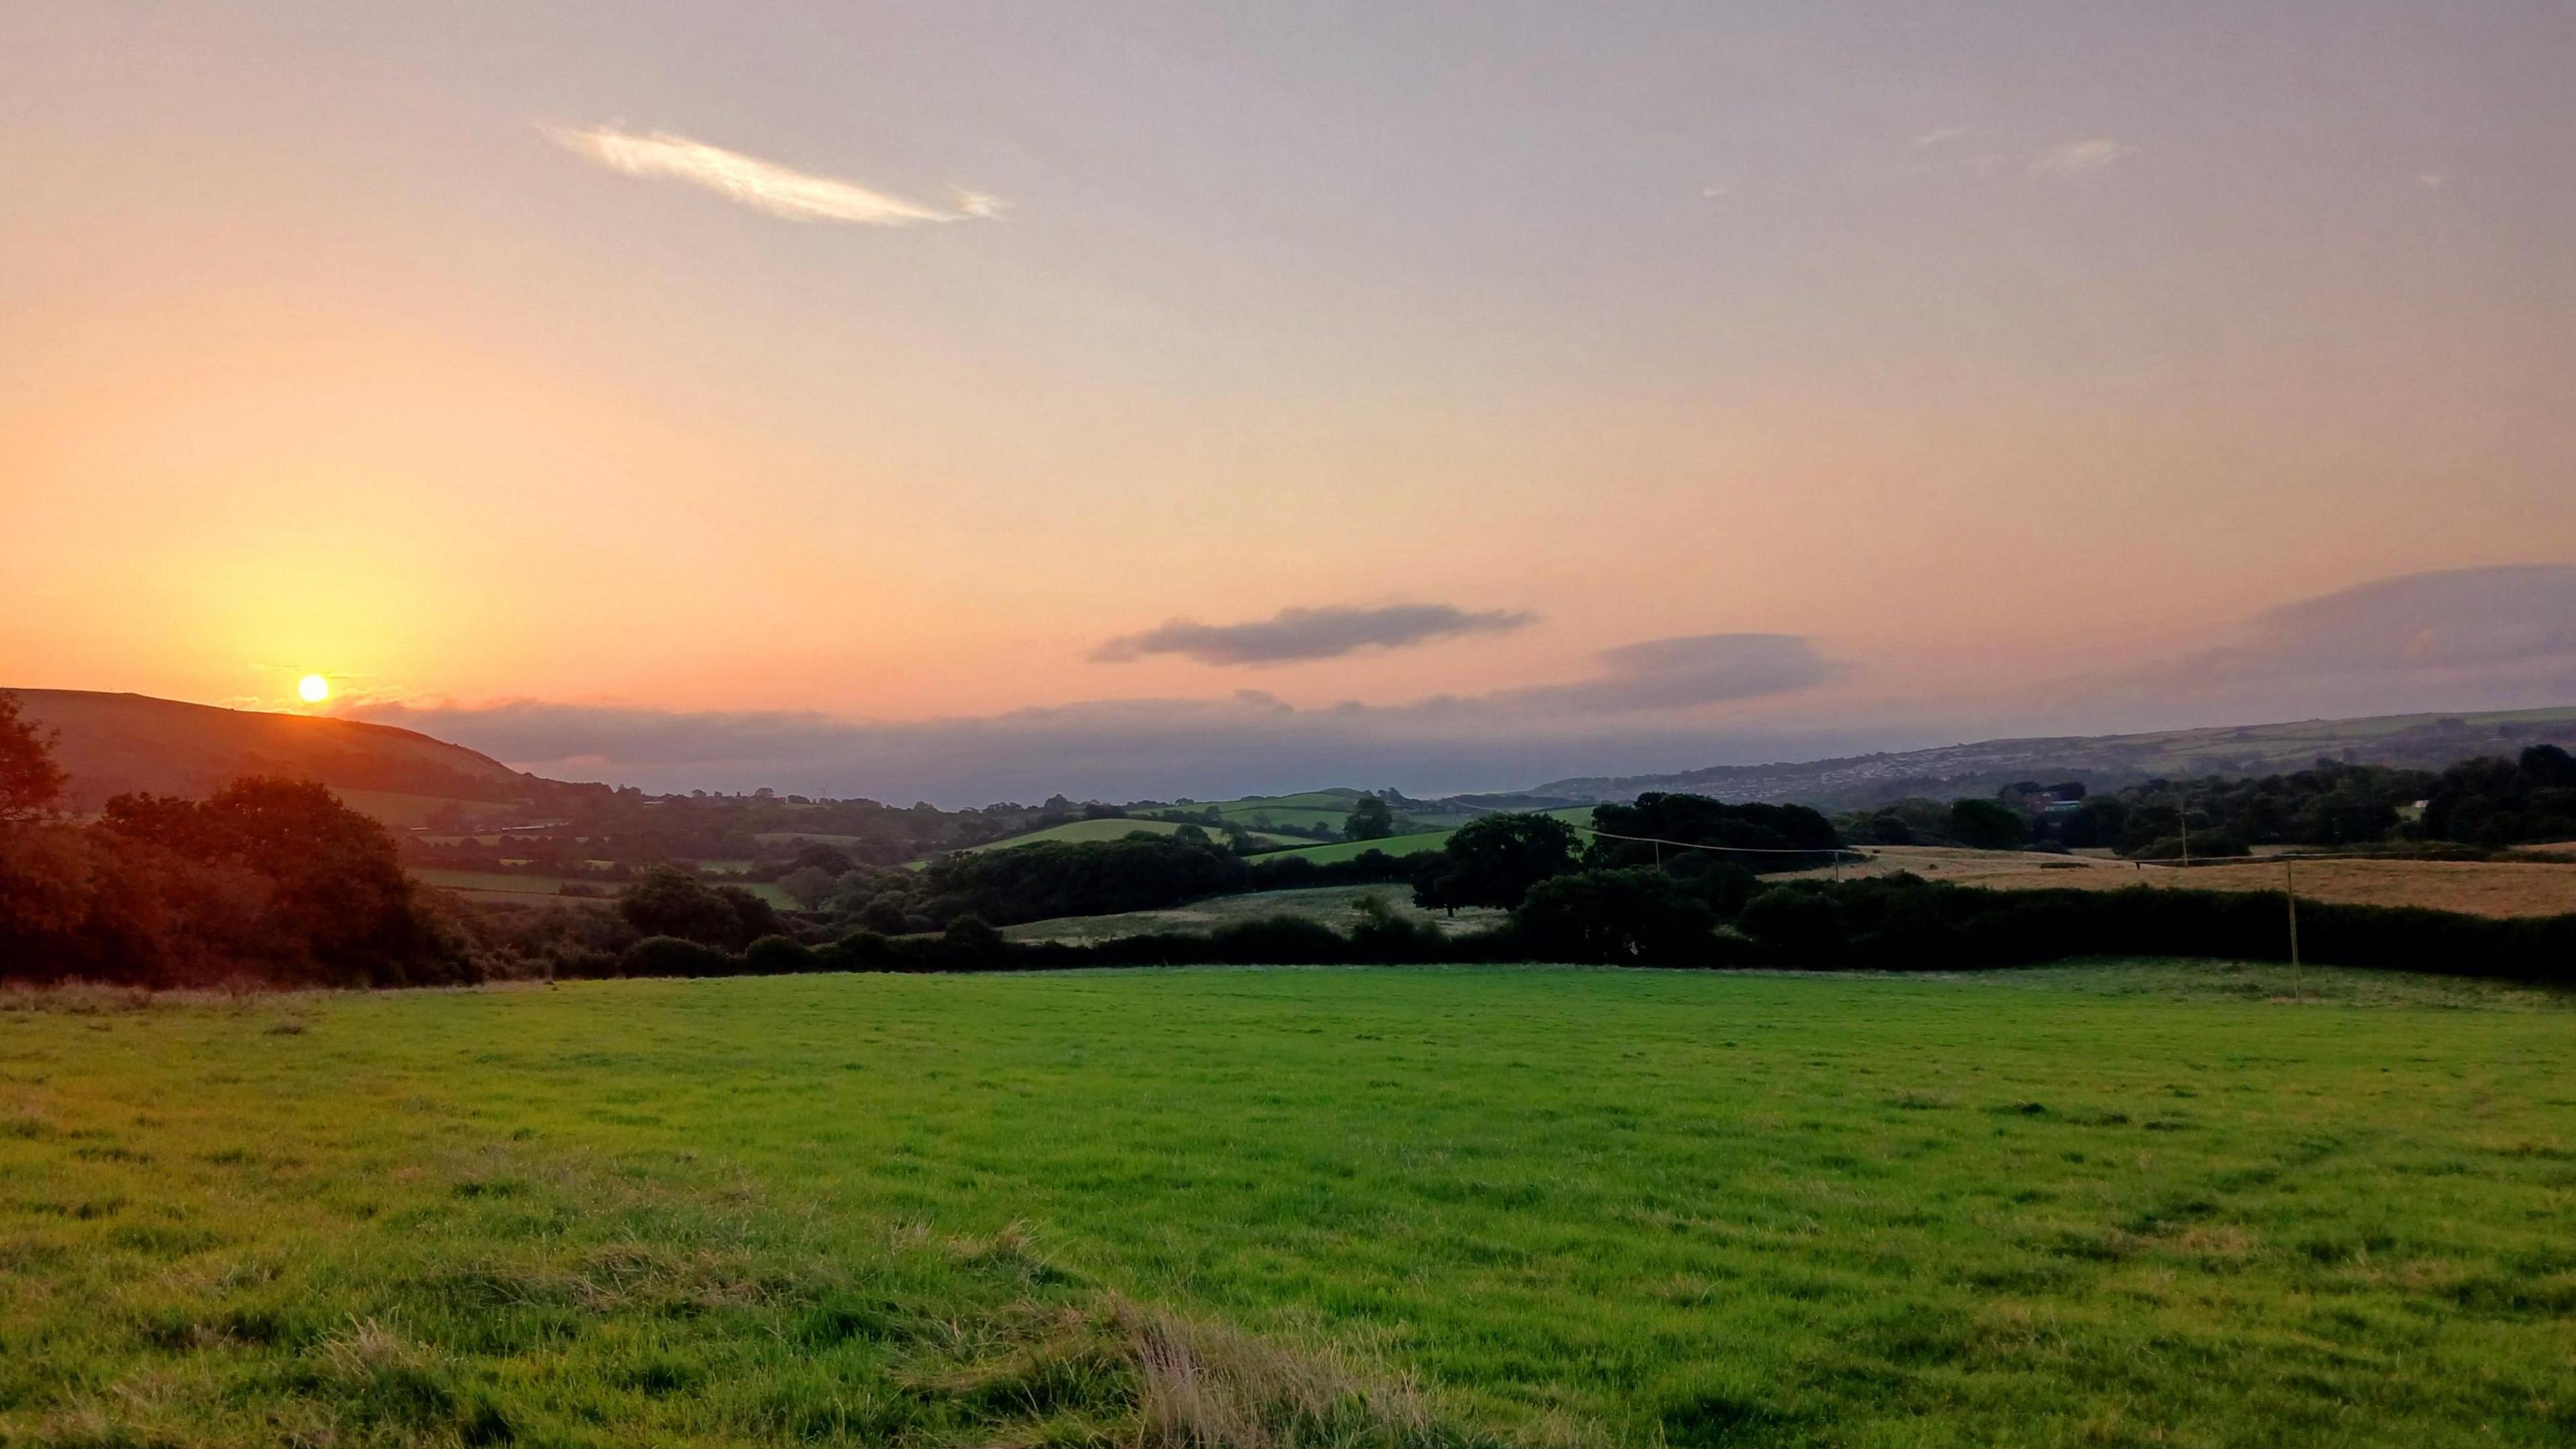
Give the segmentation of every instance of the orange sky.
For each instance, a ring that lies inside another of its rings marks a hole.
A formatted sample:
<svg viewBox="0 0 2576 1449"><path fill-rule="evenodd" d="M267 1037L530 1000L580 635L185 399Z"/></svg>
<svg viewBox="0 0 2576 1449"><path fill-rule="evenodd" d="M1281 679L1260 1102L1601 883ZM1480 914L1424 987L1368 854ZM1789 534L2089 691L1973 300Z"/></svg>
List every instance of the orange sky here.
<svg viewBox="0 0 2576 1449"><path fill-rule="evenodd" d="M2189 654L2265 608L2395 574L2576 559L2576 35L2564 17L2513 5L2176 7L2155 17L1826 6L1767 20L1657 4L1502 18L1007 6L938 18L824 4L747 6L723 25L652 7L463 5L400 18L329 5L13 7L0 23L0 474L0 651L7 683L280 701L313 669L356 696L464 703L519 698L916 720L1094 700L1273 693L1302 706L1480 694L1583 677L1598 651L1683 635L1796 634L1846 669L1790 698L1724 702L1711 717L1816 721ZM1184 617L1218 625L1396 602L1534 613L1528 627L1271 666L1090 657L1100 642ZM611 164L593 134L724 147L754 180Z"/></svg>

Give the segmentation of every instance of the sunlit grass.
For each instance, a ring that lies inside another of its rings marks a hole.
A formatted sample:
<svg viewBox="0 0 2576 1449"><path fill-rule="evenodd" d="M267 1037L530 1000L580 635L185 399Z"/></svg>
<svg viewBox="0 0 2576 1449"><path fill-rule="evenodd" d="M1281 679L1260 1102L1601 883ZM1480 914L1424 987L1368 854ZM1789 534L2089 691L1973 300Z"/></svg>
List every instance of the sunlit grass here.
<svg viewBox="0 0 2576 1449"><path fill-rule="evenodd" d="M0 1432L10 1442L941 1442L1133 1440L1187 1395L1151 1346L1167 1321L1225 1362L1285 1358L1220 1395L1260 1422L1289 1417L1313 1364L1356 1409L1309 1438L1353 1442L1497 1432L1696 1443L2555 1443L2576 1431L2576 1016L2549 994L2353 973L2277 969L2072 967L1944 980L1542 970L1206 971L969 978L812 977L122 1006L113 995L0 1012Z"/></svg>

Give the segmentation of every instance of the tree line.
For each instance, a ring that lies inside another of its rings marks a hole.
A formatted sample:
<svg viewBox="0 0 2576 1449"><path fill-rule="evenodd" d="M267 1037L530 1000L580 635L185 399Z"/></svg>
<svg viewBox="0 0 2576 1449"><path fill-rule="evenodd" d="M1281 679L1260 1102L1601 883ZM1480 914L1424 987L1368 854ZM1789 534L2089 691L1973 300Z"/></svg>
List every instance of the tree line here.
<svg viewBox="0 0 2576 1449"><path fill-rule="evenodd" d="M2254 777L2213 776L2145 782L2105 793L2088 792L2082 781L2007 784L1994 797L1944 802L1914 798L1844 817L1851 838L1871 844L1956 844L1979 848L2110 849L2125 857L2147 859L2244 855L2254 846L2281 845L2334 849L2444 845L2483 850L2576 838L2576 759L2554 743L2526 747L2515 759L2473 758L2436 771L2319 760L2311 769Z"/></svg>
<svg viewBox="0 0 2576 1449"><path fill-rule="evenodd" d="M310 782L261 777L241 778L201 801L145 794L115 795L93 821L77 822L58 812L65 781L47 738L24 719L14 696L0 694L0 979L84 978L159 986L201 985L241 976L278 984L446 985L480 976L467 933L425 901L403 870L394 842L378 822L344 806L327 788Z"/></svg>

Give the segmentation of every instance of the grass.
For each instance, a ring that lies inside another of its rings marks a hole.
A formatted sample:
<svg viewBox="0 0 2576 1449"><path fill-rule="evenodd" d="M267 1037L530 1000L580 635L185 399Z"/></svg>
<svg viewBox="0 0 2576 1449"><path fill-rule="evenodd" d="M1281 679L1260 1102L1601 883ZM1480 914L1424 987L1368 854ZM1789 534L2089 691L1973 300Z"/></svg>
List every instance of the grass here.
<svg viewBox="0 0 2576 1449"><path fill-rule="evenodd" d="M1370 850L1379 850L1393 857L1438 850L1453 832L1441 830L1386 837L1382 839L1318 844L1267 853L1261 858L1270 860L1301 858L1321 864L1352 859Z"/></svg>
<svg viewBox="0 0 2576 1449"><path fill-rule="evenodd" d="M1097 916L1058 918L1005 927L1002 934L1012 940L1090 942L1159 931L1204 931L1279 915L1306 917L1346 932L1360 921L1359 901L1372 895L1398 916L1437 923L1456 932L1500 922L1505 913L1484 909L1461 910L1454 917L1413 906L1410 887L1400 882L1392 884L1326 887L1249 893L1212 898L1175 908Z"/></svg>
<svg viewBox="0 0 2576 1449"><path fill-rule="evenodd" d="M2465 862L2347 859L2296 862L2294 880L2302 899L2348 904L2413 906L2499 917L2555 915L2576 912L2576 861ZM1843 876L1913 871L1929 879L2008 889L2072 887L2114 889L2140 885L2210 890L2281 891L2284 863L2278 855L2181 869L2092 856L2060 856L1942 847L1871 847L1869 861L1844 863ZM1834 871L1803 872L1809 878L1826 878Z"/></svg>
<svg viewBox="0 0 2576 1449"><path fill-rule="evenodd" d="M1002 850L1044 842L1091 842L1119 840L1136 833L1170 835L1185 827L1181 823L1166 821L1109 818L1079 820L967 848L962 853ZM1253 840L1267 845L1294 844L1298 838L1252 832ZM1210 833L1221 842L1224 837Z"/></svg>
<svg viewBox="0 0 2576 1449"><path fill-rule="evenodd" d="M346 805L396 828L424 827L442 808L453 807L470 815L523 814L524 807L511 803L349 788L333 786L333 791Z"/></svg>
<svg viewBox="0 0 2576 1449"><path fill-rule="evenodd" d="M579 899L604 900L623 893L624 885L613 881L579 880L581 887L601 893L584 897L562 895L561 888L571 877L519 874L503 871L480 871L431 867L411 867L407 873L424 886L455 892L469 899L503 904L549 903ZM734 885L751 892L779 908L794 908L793 899L776 883L739 880L719 871L703 873L701 879L711 885Z"/></svg>
<svg viewBox="0 0 2576 1449"><path fill-rule="evenodd" d="M2564 1069L2575 1013L2548 993L2368 973L2287 971L2147 964L1908 979L1519 969L1114 972L1004 977L810 977L149 1004L99 994L1 997L0 1130L0 1443L1444 1443L1501 1435L1646 1444L2549 1444L2576 1430L2576 1096Z"/></svg>
<svg viewBox="0 0 2576 1449"><path fill-rule="evenodd" d="M1443 829L1395 836L1379 840L1343 842L1279 852L1269 858L1296 856L1322 863L1351 859L1372 848L1393 856L1440 850L1455 830ZM1555 809L1539 812L1585 829L1591 826L1593 806L1580 806Z"/></svg>

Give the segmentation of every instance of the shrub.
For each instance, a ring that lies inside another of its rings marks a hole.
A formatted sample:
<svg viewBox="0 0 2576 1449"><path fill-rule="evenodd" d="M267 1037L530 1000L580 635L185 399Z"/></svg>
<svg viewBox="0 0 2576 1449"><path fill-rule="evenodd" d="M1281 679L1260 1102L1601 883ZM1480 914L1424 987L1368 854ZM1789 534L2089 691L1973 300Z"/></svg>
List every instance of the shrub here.
<svg viewBox="0 0 2576 1449"><path fill-rule="evenodd" d="M1848 934L1844 906L1834 895L1811 889L1775 886L1750 899L1739 918L1737 927L1773 958L1800 964L1822 965L1835 963L1843 954Z"/></svg>
<svg viewBox="0 0 2576 1449"><path fill-rule="evenodd" d="M746 974L761 975L793 974L821 969L821 958L815 950L788 937L773 934L756 939L743 951L743 969Z"/></svg>
<svg viewBox="0 0 2576 1449"><path fill-rule="evenodd" d="M1608 964L1676 964L1706 960L1716 921L1715 912L1687 884L1653 868L1586 871L1545 880L1534 885L1513 920L1524 943L1537 958Z"/></svg>
<svg viewBox="0 0 2576 1449"><path fill-rule="evenodd" d="M621 972L629 977L700 977L732 974L735 960L724 952L700 942L672 936L646 936L628 947L620 959Z"/></svg>

